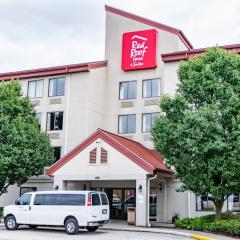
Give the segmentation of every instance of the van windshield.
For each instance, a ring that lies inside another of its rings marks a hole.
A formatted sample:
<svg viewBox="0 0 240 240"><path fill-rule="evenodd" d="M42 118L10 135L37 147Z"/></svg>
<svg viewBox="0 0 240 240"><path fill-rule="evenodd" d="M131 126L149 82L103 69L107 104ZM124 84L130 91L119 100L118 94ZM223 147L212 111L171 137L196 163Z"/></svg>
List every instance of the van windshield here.
<svg viewBox="0 0 240 240"><path fill-rule="evenodd" d="M83 194L36 194L35 197L34 201L34 205L60 205L77 206L84 206L85 204L85 195Z"/></svg>

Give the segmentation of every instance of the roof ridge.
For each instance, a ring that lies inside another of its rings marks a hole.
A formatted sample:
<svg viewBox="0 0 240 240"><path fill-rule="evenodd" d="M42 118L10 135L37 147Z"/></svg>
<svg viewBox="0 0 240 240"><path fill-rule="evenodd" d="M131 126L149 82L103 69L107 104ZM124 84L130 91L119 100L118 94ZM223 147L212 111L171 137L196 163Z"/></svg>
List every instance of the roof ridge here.
<svg viewBox="0 0 240 240"><path fill-rule="evenodd" d="M156 149L151 149L145 146L141 143L129 138L125 136L120 136L122 135L115 134L109 131L99 128L98 129L104 132L108 133L112 135L116 135L115 136L123 138L127 140L135 143L145 148L147 148L145 149L152 151L150 150L154 150Z"/></svg>
<svg viewBox="0 0 240 240"><path fill-rule="evenodd" d="M114 7L108 6L110 5L105 5L105 10L112 13L128 18L136 21L141 22L147 25L151 26L167 31L178 35L180 39L181 39L188 49L193 49L193 47L189 40L188 39L182 31L182 30L172 27L168 25L164 24L158 22L141 16L125 11Z"/></svg>

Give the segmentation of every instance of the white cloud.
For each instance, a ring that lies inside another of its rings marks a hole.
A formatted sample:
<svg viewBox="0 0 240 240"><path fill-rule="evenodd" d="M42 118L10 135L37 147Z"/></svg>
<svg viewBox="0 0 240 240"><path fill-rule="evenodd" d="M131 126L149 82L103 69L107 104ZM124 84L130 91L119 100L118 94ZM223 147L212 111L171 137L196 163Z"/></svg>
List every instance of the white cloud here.
<svg viewBox="0 0 240 240"><path fill-rule="evenodd" d="M105 16L104 5L107 4L160 22L183 30L195 47L201 47L227 44L238 43L240 39L240 29L238 28L240 21L240 0L234 0L140 0L80 0L43 0L39 1L27 0L0 0L0 72L65 64L89 61L100 60L104 58L104 50Z"/></svg>

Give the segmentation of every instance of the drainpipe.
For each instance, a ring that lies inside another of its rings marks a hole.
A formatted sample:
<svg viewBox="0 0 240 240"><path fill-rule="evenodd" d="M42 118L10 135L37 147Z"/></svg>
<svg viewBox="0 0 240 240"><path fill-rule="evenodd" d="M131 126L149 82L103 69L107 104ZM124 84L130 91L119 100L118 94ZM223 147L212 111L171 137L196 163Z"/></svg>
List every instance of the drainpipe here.
<svg viewBox="0 0 240 240"><path fill-rule="evenodd" d="M69 103L70 89L71 77L71 73L69 73L68 77L67 92L67 97L66 112L66 116L65 131L65 138L64 145L65 143L64 150L64 155L66 155L67 151L67 144L68 130L68 126L69 122L68 124L69 114Z"/></svg>
<svg viewBox="0 0 240 240"><path fill-rule="evenodd" d="M165 190L164 195L165 195L164 198L164 203L165 201L164 206L164 210L165 212L164 217L164 221L167 222L167 180L165 179L164 178L165 182L164 180L165 184L165 188L164 192Z"/></svg>
<svg viewBox="0 0 240 240"><path fill-rule="evenodd" d="M151 181L157 178L157 174L154 176L149 178L148 181L148 187L147 202L147 226L150 227L151 227L149 216L149 212L150 202L149 204L150 200L149 202L150 196L150 181Z"/></svg>

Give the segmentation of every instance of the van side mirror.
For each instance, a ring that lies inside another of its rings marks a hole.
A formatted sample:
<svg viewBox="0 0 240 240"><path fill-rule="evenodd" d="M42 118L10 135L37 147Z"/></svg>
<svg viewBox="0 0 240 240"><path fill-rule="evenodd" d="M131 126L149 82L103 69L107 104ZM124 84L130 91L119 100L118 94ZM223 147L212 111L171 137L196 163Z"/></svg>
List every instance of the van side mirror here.
<svg viewBox="0 0 240 240"><path fill-rule="evenodd" d="M15 201L15 205L20 205L20 202L17 198Z"/></svg>

